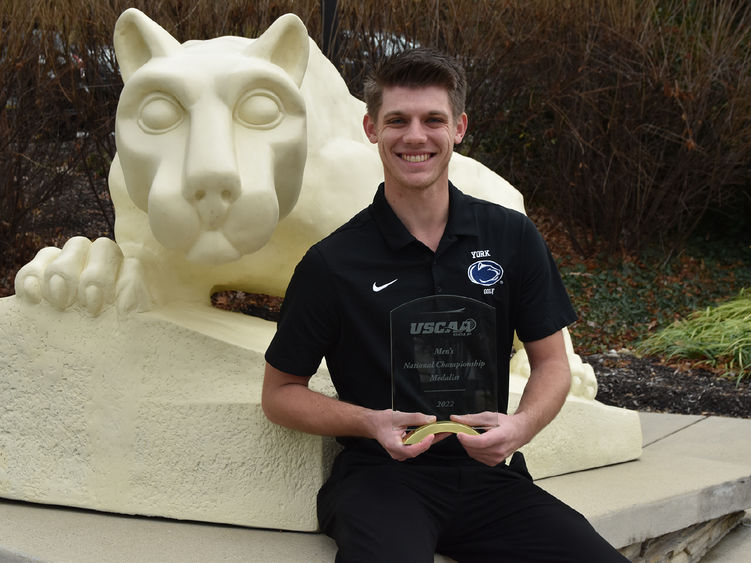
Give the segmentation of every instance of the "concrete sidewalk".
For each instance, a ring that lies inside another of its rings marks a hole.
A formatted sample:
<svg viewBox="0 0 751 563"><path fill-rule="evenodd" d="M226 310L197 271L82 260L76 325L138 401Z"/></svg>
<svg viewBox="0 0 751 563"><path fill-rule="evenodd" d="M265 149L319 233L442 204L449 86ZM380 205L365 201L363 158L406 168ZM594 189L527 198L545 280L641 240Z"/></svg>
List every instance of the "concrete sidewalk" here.
<svg viewBox="0 0 751 563"><path fill-rule="evenodd" d="M751 419L745 419L641 413L645 450L638 461L540 480L538 484L585 514L602 535L619 548L668 534L672 534L699 523L751 508ZM0 562L39 561L62 562L197 562L234 561L304 563L334 560L334 544L323 535L253 529L219 525L125 516L0 500ZM746 563L751 560L751 529L747 512L744 522L726 536L701 560L705 563ZM721 531L699 547L692 543L693 558L675 557L683 561L694 561L725 531Z"/></svg>

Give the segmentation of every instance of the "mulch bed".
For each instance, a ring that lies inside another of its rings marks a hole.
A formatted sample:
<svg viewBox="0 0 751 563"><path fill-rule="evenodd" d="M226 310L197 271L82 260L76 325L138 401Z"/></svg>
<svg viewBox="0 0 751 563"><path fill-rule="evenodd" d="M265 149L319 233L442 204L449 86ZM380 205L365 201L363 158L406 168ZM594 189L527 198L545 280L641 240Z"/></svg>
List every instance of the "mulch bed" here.
<svg viewBox="0 0 751 563"><path fill-rule="evenodd" d="M736 379L720 376L708 370L692 367L677 367L668 365L656 358L640 358L630 353L614 353L585 356L583 360L593 366L598 382L597 400L605 404L643 411L722 416L741 418L751 418L751 381L748 377L738 383Z"/></svg>

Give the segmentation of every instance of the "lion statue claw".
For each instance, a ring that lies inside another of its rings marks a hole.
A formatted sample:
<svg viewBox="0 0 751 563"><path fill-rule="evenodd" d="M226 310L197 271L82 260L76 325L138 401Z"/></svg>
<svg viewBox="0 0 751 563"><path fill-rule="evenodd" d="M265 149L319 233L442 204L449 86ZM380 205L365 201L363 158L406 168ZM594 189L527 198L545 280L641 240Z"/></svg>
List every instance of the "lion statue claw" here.
<svg viewBox="0 0 751 563"><path fill-rule="evenodd" d="M95 316L114 302L118 283L118 276L123 259L123 254L119 246L109 238L99 238L93 242L81 236L69 239L62 248L48 247L41 249L32 261L22 267L15 278L15 293L33 304L45 300L62 311L77 303L90 314Z"/></svg>

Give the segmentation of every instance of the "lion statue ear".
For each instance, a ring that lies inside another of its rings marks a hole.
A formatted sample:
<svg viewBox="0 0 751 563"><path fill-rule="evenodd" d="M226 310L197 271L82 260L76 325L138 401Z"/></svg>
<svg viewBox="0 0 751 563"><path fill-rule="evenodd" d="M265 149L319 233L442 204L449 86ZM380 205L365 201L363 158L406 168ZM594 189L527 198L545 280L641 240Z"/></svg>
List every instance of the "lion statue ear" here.
<svg viewBox="0 0 751 563"><path fill-rule="evenodd" d="M307 68L309 52L309 42L306 28L302 21L295 15L290 13L280 17L244 51L246 55L265 59L285 70L298 87L300 87Z"/></svg>
<svg viewBox="0 0 751 563"><path fill-rule="evenodd" d="M116 57L119 64L123 83L127 82L134 72L154 57L166 57L181 49L180 43L164 29L138 9L130 8L121 14L116 23L113 39Z"/></svg>

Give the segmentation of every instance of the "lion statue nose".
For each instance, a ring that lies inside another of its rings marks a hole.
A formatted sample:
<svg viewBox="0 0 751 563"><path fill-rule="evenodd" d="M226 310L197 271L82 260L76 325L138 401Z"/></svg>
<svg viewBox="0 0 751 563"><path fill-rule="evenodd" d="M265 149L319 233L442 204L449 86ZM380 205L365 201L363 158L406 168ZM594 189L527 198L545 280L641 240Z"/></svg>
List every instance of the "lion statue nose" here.
<svg viewBox="0 0 751 563"><path fill-rule="evenodd" d="M189 179L187 183L186 198L196 210L202 223L207 230L215 230L222 226L231 205L240 197L240 180L238 176L226 174L222 175L209 174Z"/></svg>

